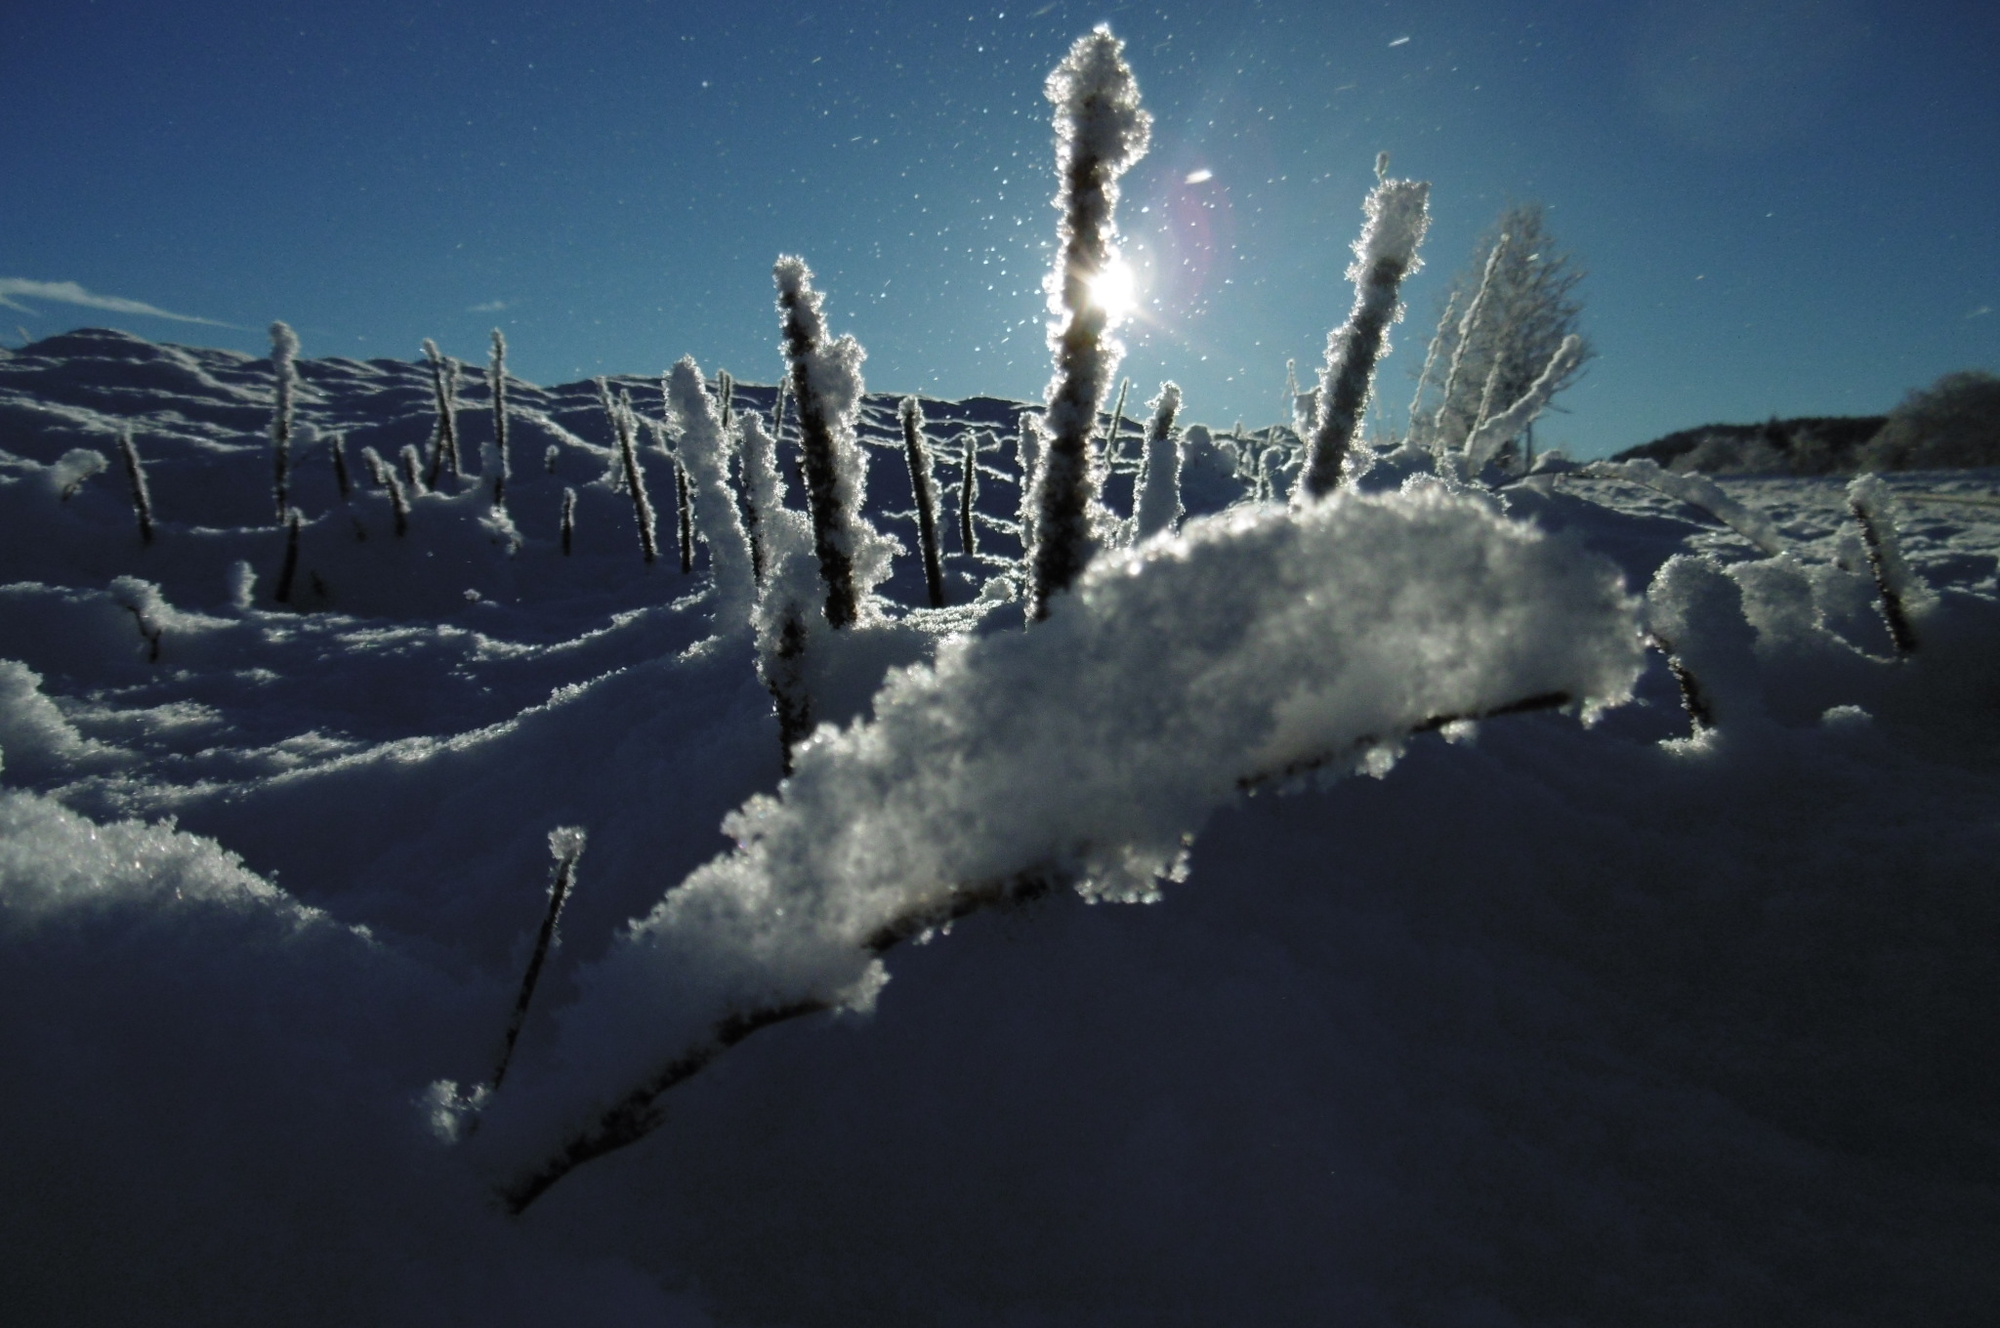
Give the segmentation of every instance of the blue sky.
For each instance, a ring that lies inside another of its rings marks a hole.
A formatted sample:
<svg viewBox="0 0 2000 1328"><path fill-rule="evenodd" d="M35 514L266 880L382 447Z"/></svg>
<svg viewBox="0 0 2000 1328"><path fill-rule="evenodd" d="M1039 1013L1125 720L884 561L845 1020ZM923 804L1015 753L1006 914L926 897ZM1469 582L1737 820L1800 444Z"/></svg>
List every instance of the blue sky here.
<svg viewBox="0 0 2000 1328"><path fill-rule="evenodd" d="M1877 412L1948 370L2000 367L2000 11L1989 5L1892 6L1859 0L1685 0L1612 6L1559 3L990 4L590 3L143 4L13 5L0 64L12 122L0 155L0 327L39 336L85 323L262 353L270 319L291 321L311 355L416 357L423 336L477 361L490 325L507 329L515 371L538 382L659 369L684 354L759 382L778 370L770 265L780 251L802 252L818 273L835 325L864 342L872 390L1039 397L1048 375L1040 285L1054 231L1051 135L1042 81L1074 37L1104 20L1124 39L1155 126L1152 153L1128 176L1121 219L1132 248L1157 260L1125 367L1145 395L1165 376L1186 390L1188 418L1256 426L1278 419L1287 358L1312 366L1352 298L1342 274L1378 149L1404 174L1433 181L1434 223L1382 383L1397 423L1446 281L1507 201L1542 200L1553 230L1587 268L1585 328L1600 355L1542 437L1596 455L1697 423L1788 414ZM207 324L76 303L82 294L136 303Z"/></svg>

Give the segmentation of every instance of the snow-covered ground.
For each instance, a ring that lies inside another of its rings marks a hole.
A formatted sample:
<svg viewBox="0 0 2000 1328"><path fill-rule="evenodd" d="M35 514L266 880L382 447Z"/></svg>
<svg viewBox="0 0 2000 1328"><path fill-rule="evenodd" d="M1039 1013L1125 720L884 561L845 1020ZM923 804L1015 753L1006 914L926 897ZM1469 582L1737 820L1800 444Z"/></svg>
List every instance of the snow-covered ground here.
<svg viewBox="0 0 2000 1328"><path fill-rule="evenodd" d="M1303 513L1257 502L1228 439L1189 445L1184 535L1106 554L1044 624L1020 626L1016 402L929 402L950 608L928 610L893 397L866 398L870 517L903 544L880 616L816 665L823 730L780 786L778 730L746 623L718 620L707 551L683 574L674 540L673 462L644 440L663 556L646 565L596 386L510 384L512 480L495 516L484 371L469 368L460 423L470 476L411 499L405 536L361 456L430 446L433 386L422 362L302 360L290 498L303 515L288 604L273 602L289 554L273 496L270 362L85 330L0 356L0 1296L8 1323L1317 1324L1989 1324L2000 1312L2000 905L2000 531L1994 471L1892 476L1916 651L1897 654L1843 480L1726 480L1734 522L1613 473L1546 473L1481 499L1380 464L1363 487ZM751 1036L657 1099L665 1118L643 1141L575 1167L515 1217L504 1199L619 1096L739 1016L790 1004L818 1010ZM504 1086L484 1100L550 887L550 831L586 831L575 890ZM977 556L958 543L964 431L983 429ZM146 468L155 533L143 544L118 450L128 429ZM1716 721L1694 732L1666 658L1639 631L1667 639ZM1112 513L1130 515L1137 423L1107 486ZM340 497L327 436L340 433L356 488ZM628 378L642 415L660 416L658 380ZM573 553L558 543L563 489L577 492ZM773 389L750 385L735 405L769 412Z"/></svg>

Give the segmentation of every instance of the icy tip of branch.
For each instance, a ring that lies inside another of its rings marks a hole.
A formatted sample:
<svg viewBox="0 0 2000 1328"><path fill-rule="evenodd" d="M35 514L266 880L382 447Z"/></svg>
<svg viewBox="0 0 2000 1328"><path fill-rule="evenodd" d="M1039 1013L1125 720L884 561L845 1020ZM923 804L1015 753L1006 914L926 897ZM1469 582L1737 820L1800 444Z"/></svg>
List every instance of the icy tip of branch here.
<svg viewBox="0 0 2000 1328"><path fill-rule="evenodd" d="M495 327L491 332L492 347L496 355L504 355L507 349L506 340L501 329Z"/></svg>
<svg viewBox="0 0 2000 1328"><path fill-rule="evenodd" d="M441 353L434 339L427 337L422 340L422 348L427 358L435 364L441 357Z"/></svg>
<svg viewBox="0 0 2000 1328"><path fill-rule="evenodd" d="M587 837L585 830L577 826L563 826L551 830L548 835L549 847L553 858L558 862L573 861L579 858L585 846Z"/></svg>
<svg viewBox="0 0 2000 1328"><path fill-rule="evenodd" d="M1178 414L1182 401L1181 389L1173 381L1162 382L1158 395L1148 404L1154 408L1157 413L1163 413L1169 416Z"/></svg>
<svg viewBox="0 0 2000 1328"><path fill-rule="evenodd" d="M300 349L300 342L295 332L284 321L274 321L270 327L274 359L289 361L297 355Z"/></svg>
<svg viewBox="0 0 2000 1328"><path fill-rule="evenodd" d="M1114 175L1124 171L1148 150L1152 117L1141 107L1137 81L1122 56L1123 43L1103 24L1077 40L1047 80L1045 95L1056 107L1060 151L1066 165L1077 154L1084 155Z"/></svg>
<svg viewBox="0 0 2000 1328"><path fill-rule="evenodd" d="M812 291L811 284L813 274L803 258L796 255L781 255L774 264L774 277L781 293L786 296L810 295Z"/></svg>
<svg viewBox="0 0 2000 1328"><path fill-rule="evenodd" d="M1361 280L1376 264L1386 259L1396 262L1406 276L1420 270L1422 261L1416 255L1429 226L1428 199L1430 184L1425 181L1384 179L1369 193L1365 206L1368 221L1353 247L1357 262L1348 274L1351 280Z"/></svg>

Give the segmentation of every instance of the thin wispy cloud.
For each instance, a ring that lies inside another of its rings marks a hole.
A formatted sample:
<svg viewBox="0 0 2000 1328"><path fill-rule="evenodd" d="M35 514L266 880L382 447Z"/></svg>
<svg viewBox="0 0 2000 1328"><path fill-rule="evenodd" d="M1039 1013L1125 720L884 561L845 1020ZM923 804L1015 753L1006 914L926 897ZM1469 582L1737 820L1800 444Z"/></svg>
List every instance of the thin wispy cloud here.
<svg viewBox="0 0 2000 1328"><path fill-rule="evenodd" d="M473 313L494 313L503 311L510 307L510 303L502 300L495 299L487 302L470 306L467 311Z"/></svg>
<svg viewBox="0 0 2000 1328"><path fill-rule="evenodd" d="M17 297L67 304L113 312L219 327L236 328L233 324L207 318L174 313L137 300L94 293L74 282L49 282L0 277L0 305L31 314L36 310L17 302Z"/></svg>
<svg viewBox="0 0 2000 1328"><path fill-rule="evenodd" d="M1982 305L1972 310L1965 315L1966 320L1973 319L1989 315L1993 313L1993 307Z"/></svg>

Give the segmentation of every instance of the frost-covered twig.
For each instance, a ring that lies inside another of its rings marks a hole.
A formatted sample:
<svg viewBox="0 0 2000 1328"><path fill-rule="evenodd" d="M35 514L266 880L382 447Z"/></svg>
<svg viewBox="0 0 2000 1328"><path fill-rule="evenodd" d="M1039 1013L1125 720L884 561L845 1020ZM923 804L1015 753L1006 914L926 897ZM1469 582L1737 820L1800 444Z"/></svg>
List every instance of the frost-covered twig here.
<svg viewBox="0 0 2000 1328"><path fill-rule="evenodd" d="M763 532L767 514L782 505L783 484L778 468L774 439L765 430L762 418L756 412L746 412L739 418L741 475L743 487L743 510L745 531L752 557L754 574L759 586L763 583L769 563Z"/></svg>
<svg viewBox="0 0 2000 1328"><path fill-rule="evenodd" d="M1409 442L1423 444L1423 423L1420 417L1421 405L1440 351L1457 308L1458 292L1453 290L1427 349L1426 355L1409 409L1407 426Z"/></svg>
<svg viewBox="0 0 2000 1328"><path fill-rule="evenodd" d="M930 449L924 433L925 420L917 397L909 396L902 401L899 412L919 529L919 543L929 603L934 609L945 605L941 549L938 528L937 496Z"/></svg>
<svg viewBox="0 0 2000 1328"><path fill-rule="evenodd" d="M555 942L561 912L575 884L577 864L586 844L586 835L582 827L556 827L548 836L549 849L555 861L547 907L518 992L517 998L504 1038L502 1051L489 1085L496 1092L503 1084L543 966Z"/></svg>
<svg viewBox="0 0 2000 1328"><path fill-rule="evenodd" d="M299 338L284 321L275 321L269 329L273 347L271 356L275 386L275 403L271 434L274 450L274 495L278 521L283 522L289 510L290 456L297 384L295 361L300 347Z"/></svg>
<svg viewBox="0 0 2000 1328"><path fill-rule="evenodd" d="M1501 445L1521 432L1537 417L1566 377L1582 362L1585 352L1584 340L1576 334L1566 336L1541 374L1517 401L1499 414L1484 418L1489 402L1482 402L1481 420L1467 438L1464 450L1464 464L1467 476L1476 476ZM1487 397L1491 396L1490 387L1498 378L1498 364L1489 378Z"/></svg>
<svg viewBox="0 0 2000 1328"><path fill-rule="evenodd" d="M1906 655L1916 652L1918 640L1910 619L1912 609L1929 595L1925 587L1912 574L1901 554L1897 529L1892 516L1894 495L1879 475L1869 473L1856 478L1847 488L1848 507L1861 529L1871 571L1877 586L1882 617L1899 654Z"/></svg>
<svg viewBox="0 0 2000 1328"><path fill-rule="evenodd" d="M491 330L491 356L489 370L489 382L497 464L493 482L493 505L497 507L504 505L507 484L512 475L508 433L508 414L506 396L506 341L503 333L498 327Z"/></svg>
<svg viewBox="0 0 2000 1328"><path fill-rule="evenodd" d="M1377 361L1387 349L1386 331L1403 313L1398 297L1402 279L1422 266L1416 254L1429 224L1427 182L1381 179L1365 203L1367 222L1353 246L1356 261L1346 270L1357 291L1347 322L1330 334L1318 388L1316 414L1302 475L1292 494L1295 503L1322 497L1340 484L1348 450L1369 402Z"/></svg>
<svg viewBox="0 0 2000 1328"><path fill-rule="evenodd" d="M1055 106L1059 185L1056 204L1062 215L1056 264L1045 284L1050 312L1048 341L1056 362L1043 415L1047 435L1040 465L1028 610L1031 620L1046 618L1052 597L1067 588L1089 563L1094 551L1092 524L1098 469L1091 445L1098 414L1124 348L1110 333L1114 313L1092 289L1118 262L1115 214L1119 177L1147 151L1152 117L1140 107L1137 83L1122 54L1123 44L1103 25L1077 41L1047 81L1046 95Z"/></svg>
<svg viewBox="0 0 2000 1328"><path fill-rule="evenodd" d="M577 497L575 489L567 486L563 488L560 518L560 545L562 553L566 557L572 555Z"/></svg>
<svg viewBox="0 0 2000 1328"><path fill-rule="evenodd" d="M120 450L143 544L150 547L154 534L149 488L141 460L131 433L128 429L120 434Z"/></svg>
<svg viewBox="0 0 2000 1328"><path fill-rule="evenodd" d="M1107 468L1117 461L1124 420L1124 413L1131 383L1130 376L1121 380L1118 395L1110 416L1105 446L1105 461Z"/></svg>
<svg viewBox="0 0 2000 1328"><path fill-rule="evenodd" d="M873 718L843 730L822 729L775 795L755 798L724 824L739 846L677 884L578 984L584 996L561 1015L560 1071L520 1083L488 1113L483 1143L504 1175L500 1195L517 1212L580 1163L638 1139L660 1121L659 1096L761 1027L817 1011L869 1005L885 978L878 957L901 941L979 909L1072 880L1093 897L1140 900L1184 874L1184 846L1213 813L1254 787L1312 770L1383 769L1411 734L1459 720L1583 700L1624 700L1642 662L1633 603L1610 563L1492 512L1476 500L1435 491L1376 498L1341 492L1301 513L1261 509L1197 524L1172 544L1156 543L1092 570L1042 629L957 640L876 698Z"/></svg>
<svg viewBox="0 0 2000 1328"><path fill-rule="evenodd" d="M1175 383L1165 381L1150 405L1153 412L1145 440L1134 514L1137 541L1159 532L1172 530L1183 515L1179 483L1181 464L1179 441L1174 425L1181 402L1181 391Z"/></svg>

